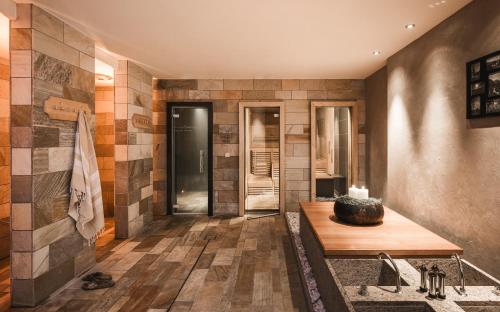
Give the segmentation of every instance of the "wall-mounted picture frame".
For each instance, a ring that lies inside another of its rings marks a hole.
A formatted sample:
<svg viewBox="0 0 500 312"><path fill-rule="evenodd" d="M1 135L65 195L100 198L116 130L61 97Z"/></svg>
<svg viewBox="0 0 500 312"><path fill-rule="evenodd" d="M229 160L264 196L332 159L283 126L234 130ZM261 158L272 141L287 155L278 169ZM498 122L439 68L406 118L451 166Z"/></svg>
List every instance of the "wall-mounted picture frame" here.
<svg viewBox="0 0 500 312"><path fill-rule="evenodd" d="M500 68L500 53L497 52L497 53L486 59L486 66L488 71L492 71L499 70Z"/></svg>
<svg viewBox="0 0 500 312"><path fill-rule="evenodd" d="M488 76L488 97L493 97L500 96L500 71L492 73L491 72Z"/></svg>
<svg viewBox="0 0 500 312"><path fill-rule="evenodd" d="M500 114L500 98L497 98L493 99L489 99L486 103L486 114Z"/></svg>
<svg viewBox="0 0 500 312"><path fill-rule="evenodd" d="M481 112L481 98L480 96L476 96L474 97L473 97L470 103L470 112L471 116L480 116Z"/></svg>
<svg viewBox="0 0 500 312"><path fill-rule="evenodd" d="M476 62L471 64L471 71L470 78L472 82L476 81L480 79L481 69L481 64L480 62Z"/></svg>
<svg viewBox="0 0 500 312"><path fill-rule="evenodd" d="M470 86L471 90L471 92L470 90L472 96L480 95L484 93L485 91L485 83L481 81L473 83Z"/></svg>
<svg viewBox="0 0 500 312"><path fill-rule="evenodd" d="M466 100L466 119L486 117L496 115L500 115L500 50L471 61L466 64L466 94L467 92Z"/></svg>

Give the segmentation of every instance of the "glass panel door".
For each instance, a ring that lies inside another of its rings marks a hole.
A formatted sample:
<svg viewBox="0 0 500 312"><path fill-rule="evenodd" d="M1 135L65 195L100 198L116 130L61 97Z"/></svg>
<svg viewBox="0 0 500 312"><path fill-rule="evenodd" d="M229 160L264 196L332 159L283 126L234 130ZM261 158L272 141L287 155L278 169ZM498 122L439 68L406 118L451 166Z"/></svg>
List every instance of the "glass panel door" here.
<svg viewBox="0 0 500 312"><path fill-rule="evenodd" d="M209 112L207 108L201 107L179 107L173 106L171 116L171 132L172 138L171 149L172 160L170 177L172 182L171 193L172 213L197 213L204 214L208 213L209 197L208 191L209 187L209 142L208 138L209 132L208 128L209 124Z"/></svg>
<svg viewBox="0 0 500 312"><path fill-rule="evenodd" d="M280 178L280 122L279 107L253 107L251 108L245 108L245 193L245 211L248 213L256 213L270 211L279 211Z"/></svg>

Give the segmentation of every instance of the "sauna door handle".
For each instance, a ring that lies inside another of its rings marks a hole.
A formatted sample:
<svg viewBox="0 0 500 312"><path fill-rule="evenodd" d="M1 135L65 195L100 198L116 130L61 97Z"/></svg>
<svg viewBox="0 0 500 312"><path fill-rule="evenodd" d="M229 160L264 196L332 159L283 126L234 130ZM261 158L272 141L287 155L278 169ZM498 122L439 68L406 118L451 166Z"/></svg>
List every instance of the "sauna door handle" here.
<svg viewBox="0 0 500 312"><path fill-rule="evenodd" d="M204 159L205 154L204 150L200 150L200 151L199 155L200 153L199 166L199 170L200 174L203 174L205 170L204 165Z"/></svg>

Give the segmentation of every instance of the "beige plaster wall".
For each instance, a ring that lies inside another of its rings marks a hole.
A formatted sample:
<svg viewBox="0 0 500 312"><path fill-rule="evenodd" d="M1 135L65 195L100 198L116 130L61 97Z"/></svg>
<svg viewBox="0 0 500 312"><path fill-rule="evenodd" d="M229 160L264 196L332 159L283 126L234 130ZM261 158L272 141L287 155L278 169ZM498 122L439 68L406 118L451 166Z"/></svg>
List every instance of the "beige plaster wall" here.
<svg viewBox="0 0 500 312"><path fill-rule="evenodd" d="M465 258L500 278L500 236L499 232L500 208L500 118L469 122L465 118L466 75L465 66L466 62L500 49L500 2L496 0L482 0L473 2L408 46L388 59L388 153L387 204L437 233L465 248Z"/></svg>
<svg viewBox="0 0 500 312"><path fill-rule="evenodd" d="M387 179L387 69L385 66L366 79L366 140L367 182L370 192L370 196L381 198L385 198Z"/></svg>

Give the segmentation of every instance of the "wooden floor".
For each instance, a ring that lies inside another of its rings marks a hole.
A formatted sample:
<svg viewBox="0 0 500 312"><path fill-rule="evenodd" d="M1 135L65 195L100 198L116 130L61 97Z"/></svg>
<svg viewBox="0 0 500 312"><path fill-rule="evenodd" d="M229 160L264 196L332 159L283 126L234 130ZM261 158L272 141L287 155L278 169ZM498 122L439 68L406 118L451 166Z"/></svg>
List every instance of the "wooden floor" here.
<svg viewBox="0 0 500 312"><path fill-rule="evenodd" d="M283 217L269 217L251 220L240 218L227 218L199 216L175 216L156 221L150 232L136 239L123 241L100 239L97 251L98 264L95 269L112 274L117 283L113 288L88 292L80 290L81 281L75 280L64 289L37 308L23 311L126 311L182 311L306 311L305 302L289 237Z"/></svg>

